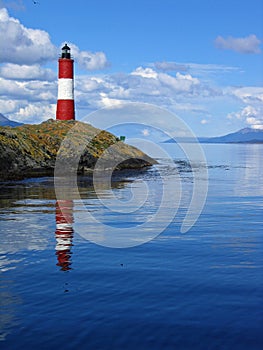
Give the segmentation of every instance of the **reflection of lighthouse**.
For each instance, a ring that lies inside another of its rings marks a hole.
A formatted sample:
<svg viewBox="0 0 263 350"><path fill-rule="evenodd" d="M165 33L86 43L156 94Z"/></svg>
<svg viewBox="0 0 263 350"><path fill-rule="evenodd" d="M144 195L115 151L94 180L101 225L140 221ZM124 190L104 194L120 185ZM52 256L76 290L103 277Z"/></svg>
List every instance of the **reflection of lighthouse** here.
<svg viewBox="0 0 263 350"><path fill-rule="evenodd" d="M59 68L58 69L58 95L56 117L57 120L75 120L74 93L74 73L73 66L75 60L71 59L70 49L66 43L62 49L62 54L58 61Z"/></svg>
<svg viewBox="0 0 263 350"><path fill-rule="evenodd" d="M70 270L71 260L71 251L73 235L73 230L72 226L73 222L73 200L60 200L56 202L56 232L55 232L57 244L56 244L57 266L61 266L61 270L65 271Z"/></svg>

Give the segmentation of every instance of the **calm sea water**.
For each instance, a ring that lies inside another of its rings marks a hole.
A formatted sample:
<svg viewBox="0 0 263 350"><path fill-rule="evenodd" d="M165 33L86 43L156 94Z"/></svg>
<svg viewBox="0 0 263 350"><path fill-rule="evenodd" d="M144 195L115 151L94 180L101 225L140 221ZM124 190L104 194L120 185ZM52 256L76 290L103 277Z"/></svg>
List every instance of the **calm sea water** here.
<svg viewBox="0 0 263 350"><path fill-rule="evenodd" d="M78 201L69 198L60 203L63 208L63 216L57 204L52 179L44 178L1 184L0 205L0 267L1 271L0 294L0 348L7 349L240 349L262 349L263 345L263 256L262 252L263 232L263 145L204 145L209 175L209 188L207 200L202 213L195 225L185 234L179 232L191 195L193 179L189 165L178 152L175 145L165 145L174 158L173 164L162 158L156 167L129 177L129 181L114 181L113 193L118 199L131 206L129 213L114 212L101 203L93 189L82 178L80 182L81 199L98 220L116 229L131 227L135 228L156 211L160 203L162 178L171 183L175 180L175 173L179 174L182 187L182 200L176 216L164 231L155 238L141 245L124 249L108 248L91 242L77 232L75 225L80 209ZM140 189L143 182L149 187L149 197L139 209L133 208L135 202L129 201L135 188ZM108 204L112 198L112 192L106 187L100 189L100 194ZM92 222L87 228L91 237L103 236ZM163 215L159 217L156 227L167 218ZM172 195L167 208L175 205Z"/></svg>

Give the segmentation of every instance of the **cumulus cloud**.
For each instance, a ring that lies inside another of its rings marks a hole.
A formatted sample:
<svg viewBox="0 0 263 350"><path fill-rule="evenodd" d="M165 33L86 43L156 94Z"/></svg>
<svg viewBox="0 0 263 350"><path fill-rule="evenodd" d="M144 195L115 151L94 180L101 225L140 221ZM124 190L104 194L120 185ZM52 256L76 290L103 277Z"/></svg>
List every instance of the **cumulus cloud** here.
<svg viewBox="0 0 263 350"><path fill-rule="evenodd" d="M1 113L5 115L11 113L15 112L19 107L19 105L20 101L17 101L8 99L0 98L1 112Z"/></svg>
<svg viewBox="0 0 263 350"><path fill-rule="evenodd" d="M232 50L239 53L248 54L257 54L261 52L260 47L260 45L261 41L253 34L249 35L249 36L241 38L235 38L231 36L224 38L222 36L218 36L215 40L215 46L220 49L227 50Z"/></svg>
<svg viewBox="0 0 263 350"><path fill-rule="evenodd" d="M21 24L19 20L9 16L8 11L3 7L0 11L0 32L5 33L5 40L0 40L0 63L10 63L26 65L40 63L55 59L57 56L57 48L52 44L48 33L42 30L27 28Z"/></svg>
<svg viewBox="0 0 263 350"><path fill-rule="evenodd" d="M247 104L252 103L263 103L263 87L242 87L238 88L233 88L227 89L227 93L231 94L235 97L239 99L243 102Z"/></svg>
<svg viewBox="0 0 263 350"><path fill-rule="evenodd" d="M252 117L248 117L246 120L246 123L253 129L259 130L263 130L263 120L261 119L256 118Z"/></svg>
<svg viewBox="0 0 263 350"><path fill-rule="evenodd" d="M235 118L240 119L244 119L252 117L254 117L258 114L258 110L255 108L251 106L246 106L240 111L239 112L235 112L228 114L228 119L232 119Z"/></svg>
<svg viewBox="0 0 263 350"><path fill-rule="evenodd" d="M100 93L100 97L101 97L100 101L101 103L101 107L111 108L115 108L119 106L121 106L123 101L118 99L108 97L106 93Z"/></svg>
<svg viewBox="0 0 263 350"><path fill-rule="evenodd" d="M181 113L206 114L207 112L201 101L208 98L216 98L217 94L211 87L204 84L197 78L190 74L183 74L178 72L174 75L157 71L150 67L138 67L130 73L100 74L95 74L75 76L75 97L77 114L82 116L99 108L108 107L119 107L124 102L144 102L159 105L172 111ZM19 74L19 66L12 64L7 64L1 68L2 78L0 78L0 94L6 108L0 112L4 113L7 110L7 117L13 119L18 118L27 122L33 120L37 123L36 117L41 121L44 117L44 112L48 110L47 117L55 117L55 112L52 116L51 110L47 106L56 104L57 94L57 79L48 81L48 72L37 65L31 67L25 66L21 66L21 71ZM33 106L38 106L39 112L39 117ZM11 105L6 102L11 100L16 102ZM30 75L32 80L25 80ZM20 79L15 80L15 75ZM40 105L44 108L40 111ZM32 119L31 118L29 114L32 113Z"/></svg>
<svg viewBox="0 0 263 350"><path fill-rule="evenodd" d="M21 99L26 98L24 97L30 98L30 94L25 87L26 86L22 83L15 81L8 80L1 78L0 79L0 95L9 99Z"/></svg>
<svg viewBox="0 0 263 350"><path fill-rule="evenodd" d="M28 28L21 24L19 20L10 16L6 8L0 8L0 31L5 34L5 40L0 40L0 63L9 63L23 65L39 64L57 59L59 50L51 41L48 33L42 30L36 29ZM81 51L76 45L71 44L73 54L80 67L87 70L96 70L103 69L109 66L105 53L101 52L97 52Z"/></svg>
<svg viewBox="0 0 263 350"><path fill-rule="evenodd" d="M79 64L80 68L90 71L101 70L106 68L110 65L104 52L99 52L81 51L75 44L71 43L69 45L72 51L72 54L77 63Z"/></svg>
<svg viewBox="0 0 263 350"><path fill-rule="evenodd" d="M56 79L56 75L53 70L44 68L39 65L20 65L9 63L6 64L0 67L0 76L1 76L6 79L17 80L43 80L52 81Z"/></svg>
<svg viewBox="0 0 263 350"><path fill-rule="evenodd" d="M33 104L30 104L20 107L18 111L17 112L13 114L13 118L11 119L25 123L38 123L47 120L51 118L54 118L56 109L56 104L48 104L46 105L42 103L37 103Z"/></svg>
<svg viewBox="0 0 263 350"><path fill-rule="evenodd" d="M164 73L160 73L159 76L160 82L171 87L179 92L183 92L192 93L194 92L195 87L200 85L200 83L199 79L193 77L189 74L184 75L178 72L175 77L172 76Z"/></svg>
<svg viewBox="0 0 263 350"><path fill-rule="evenodd" d="M263 106L257 108L253 106L249 105L245 106L242 110L228 114L228 119L236 119L244 121L249 127L256 129L263 129Z"/></svg>
<svg viewBox="0 0 263 350"><path fill-rule="evenodd" d="M57 95L57 84L56 73L49 69L43 67L42 64L50 60L56 60L61 49L56 47L51 43L48 33L37 29L26 28L16 19L10 16L4 7L0 11L0 30L6 33L6 40L0 42L0 77L1 113L6 113L9 118L27 122L38 122L50 117L54 118ZM118 107L123 102L143 102L156 104L174 110L191 111L195 114L197 110L203 109L203 106L193 103L193 99L205 96L214 97L216 93L208 86L204 84L193 74L182 74L186 67L172 62L159 62L156 66L138 67L129 73L87 75L75 76L75 98L77 111L88 113L95 109L103 107ZM73 43L68 43L72 50L72 54L79 67L91 71L108 68L109 63L104 52L95 52L83 51ZM181 70L173 76L168 70Z"/></svg>
<svg viewBox="0 0 263 350"><path fill-rule="evenodd" d="M143 102L155 104L176 112L201 114L205 116L209 114L201 102L205 99L212 99L223 96L221 89L215 89L200 76L200 72L211 72L231 70L232 67L192 63L182 64L174 62L157 62L146 67L139 66L130 73L100 74L94 74L75 76L75 93L76 109L84 115L96 109L104 107L119 107L124 102ZM26 122L40 122L49 118L54 118L55 114L57 94L57 74L50 69L45 68L41 65L50 60L56 60L60 49L55 47L51 42L47 33L41 30L26 28L16 19L10 17L6 9L0 9L0 30L6 32L6 40L0 42L0 92L1 113L6 114L10 119ZM69 43L75 60L81 68L91 71L108 68L109 63L104 52L96 52L82 51L75 44ZM224 93L252 106L263 101L263 88L230 88ZM259 112L246 115L244 111L241 118L246 122L258 127ZM206 124L207 120L203 119L200 124Z"/></svg>
<svg viewBox="0 0 263 350"><path fill-rule="evenodd" d="M75 95L78 108L91 110L93 109L112 106L118 106L123 102L143 102L155 104L172 110L175 112L179 111L206 114L207 112L204 106L200 103L200 99L209 97L212 98L218 96L212 88L204 84L198 79L189 74L176 73L175 77L166 73L158 72L149 67L139 67L129 73L113 74L93 76L85 76L77 77L75 81L76 82Z"/></svg>
<svg viewBox="0 0 263 350"><path fill-rule="evenodd" d="M130 74L132 75L139 76L143 78L154 79L156 79L158 76L157 72L155 71L151 68L147 67L148 68L138 67Z"/></svg>
<svg viewBox="0 0 263 350"><path fill-rule="evenodd" d="M27 99L30 101L36 101L43 100L51 102L54 102L54 98L57 93L57 82L37 81L17 81L0 78L0 94L2 98L19 100Z"/></svg>
<svg viewBox="0 0 263 350"><path fill-rule="evenodd" d="M200 93L202 89L206 90L205 89L204 85L201 89L201 84L198 78L196 78L189 74L182 74L177 72L175 76L162 72L158 72L153 69L148 67L144 68L142 67L138 67L130 74L129 79L129 84L130 88L135 88L135 87L139 89L143 88L143 92L142 90L141 93L146 94L153 96L160 96L162 93L170 91L169 96L173 90L179 94L184 93L191 94L198 93L198 88ZM135 76L137 80L131 79Z"/></svg>

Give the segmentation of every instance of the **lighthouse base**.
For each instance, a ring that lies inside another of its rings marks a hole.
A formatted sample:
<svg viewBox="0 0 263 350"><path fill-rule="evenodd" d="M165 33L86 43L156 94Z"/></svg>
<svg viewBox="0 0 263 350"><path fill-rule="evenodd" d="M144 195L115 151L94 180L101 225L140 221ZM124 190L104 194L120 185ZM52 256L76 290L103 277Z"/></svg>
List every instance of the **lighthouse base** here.
<svg viewBox="0 0 263 350"><path fill-rule="evenodd" d="M59 100L57 101L56 120L75 120L75 113L74 100Z"/></svg>

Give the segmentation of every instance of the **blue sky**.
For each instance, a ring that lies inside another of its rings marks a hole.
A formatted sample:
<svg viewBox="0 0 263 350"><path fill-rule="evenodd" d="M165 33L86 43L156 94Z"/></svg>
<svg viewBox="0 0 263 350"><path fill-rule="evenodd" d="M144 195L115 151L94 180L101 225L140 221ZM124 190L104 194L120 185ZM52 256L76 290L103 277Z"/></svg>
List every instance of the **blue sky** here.
<svg viewBox="0 0 263 350"><path fill-rule="evenodd" d="M200 1L188 0L122 0L50 1L40 0L35 4L32 0L16 1L0 1L0 104L1 108L0 112L11 119L29 123L37 123L55 116L57 92L57 59L62 44L68 41L75 59L75 96L77 116L80 120L92 111L105 107L116 106L122 102L145 102L164 108L182 118L197 136L211 136L224 134L245 127L263 129L263 5L261 0L204 0Z"/></svg>

